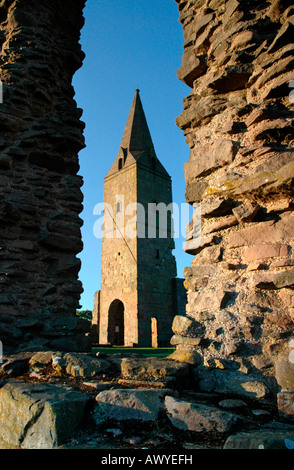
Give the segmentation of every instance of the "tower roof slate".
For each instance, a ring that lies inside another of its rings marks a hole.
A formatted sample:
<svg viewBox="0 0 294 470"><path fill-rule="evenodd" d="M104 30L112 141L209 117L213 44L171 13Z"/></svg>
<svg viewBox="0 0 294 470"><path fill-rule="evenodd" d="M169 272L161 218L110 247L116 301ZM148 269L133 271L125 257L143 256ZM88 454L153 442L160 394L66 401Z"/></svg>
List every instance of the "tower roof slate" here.
<svg viewBox="0 0 294 470"><path fill-rule="evenodd" d="M107 174L109 176L115 173L120 169L129 166L135 162L139 162L144 165L169 177L169 175L158 159L155 152L153 143L142 104L138 88L136 89L135 94L129 113L123 135L119 151L116 159Z"/></svg>
<svg viewBox="0 0 294 470"><path fill-rule="evenodd" d="M121 148L128 148L129 152L136 151L141 151L147 148L153 148L153 144L140 97L138 88L136 89L135 94L128 117L123 136L121 143Z"/></svg>

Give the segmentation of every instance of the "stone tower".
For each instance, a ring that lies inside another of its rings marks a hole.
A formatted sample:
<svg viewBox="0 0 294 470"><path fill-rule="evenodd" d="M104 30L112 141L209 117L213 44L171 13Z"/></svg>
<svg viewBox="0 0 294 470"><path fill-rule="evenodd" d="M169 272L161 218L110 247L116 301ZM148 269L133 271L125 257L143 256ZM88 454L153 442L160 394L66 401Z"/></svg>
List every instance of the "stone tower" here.
<svg viewBox="0 0 294 470"><path fill-rule="evenodd" d="M93 316L93 328L100 344L152 347L169 345L172 334L171 325L177 308L176 295L176 263L172 251L174 244L171 226L172 222L171 207L172 199L171 178L158 159L156 155L139 94L137 89L129 114L118 154L104 180L104 228L102 244L102 257L101 290L97 292L96 305Z"/></svg>

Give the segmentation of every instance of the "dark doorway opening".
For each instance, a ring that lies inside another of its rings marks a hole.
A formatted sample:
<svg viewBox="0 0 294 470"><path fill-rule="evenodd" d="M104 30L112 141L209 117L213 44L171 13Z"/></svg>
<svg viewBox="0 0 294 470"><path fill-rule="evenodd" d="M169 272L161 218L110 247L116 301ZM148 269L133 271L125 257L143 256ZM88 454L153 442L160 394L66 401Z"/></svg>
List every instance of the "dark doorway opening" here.
<svg viewBox="0 0 294 470"><path fill-rule="evenodd" d="M124 345L124 304L120 300L116 299L111 304L109 308L108 323L108 343L119 346Z"/></svg>

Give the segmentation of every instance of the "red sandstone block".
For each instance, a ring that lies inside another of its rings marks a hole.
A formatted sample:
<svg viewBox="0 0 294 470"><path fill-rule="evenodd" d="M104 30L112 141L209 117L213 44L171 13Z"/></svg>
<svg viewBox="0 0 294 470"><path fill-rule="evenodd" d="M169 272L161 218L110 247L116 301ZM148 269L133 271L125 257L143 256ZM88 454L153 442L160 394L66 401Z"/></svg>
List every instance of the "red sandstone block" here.
<svg viewBox="0 0 294 470"><path fill-rule="evenodd" d="M283 257L288 255L290 247L288 245L272 244L257 244L248 248L243 255L244 262L249 262L260 259L266 258L279 257Z"/></svg>
<svg viewBox="0 0 294 470"><path fill-rule="evenodd" d="M233 248L243 246L249 246L259 244L272 244L288 238L294 238L294 217L291 215L285 215L282 219L277 222L271 221L262 222L253 224L243 229L237 231L233 231L229 234L228 241L228 248Z"/></svg>

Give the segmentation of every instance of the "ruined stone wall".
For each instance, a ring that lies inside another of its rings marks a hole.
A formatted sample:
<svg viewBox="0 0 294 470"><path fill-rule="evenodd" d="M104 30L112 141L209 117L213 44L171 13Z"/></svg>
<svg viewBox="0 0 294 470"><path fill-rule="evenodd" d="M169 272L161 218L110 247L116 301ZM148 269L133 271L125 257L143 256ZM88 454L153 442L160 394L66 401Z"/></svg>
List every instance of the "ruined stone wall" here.
<svg viewBox="0 0 294 470"><path fill-rule="evenodd" d="M197 370L200 386L210 390L229 388L261 397L281 391L292 394L294 387L293 363L289 362L289 341L293 333L294 309L294 212L293 189L294 169L293 116L294 106L289 96L289 82L294 79L294 7L291 1L177 0L184 32L184 49L182 65L178 71L178 77L191 88L190 95L184 99L184 109L176 123L183 131L190 149L190 157L185 165L186 199L190 204L201 203L201 239L193 236L193 223L188 227L185 250L192 255L191 266L185 269L185 284L188 291L187 320L177 318L174 324L174 332L186 338L186 352L190 343L190 359L201 364ZM291 380L282 384L281 374L285 377L290 372ZM224 376L232 378L231 382L224 382ZM280 374L282 362L285 371Z"/></svg>
<svg viewBox="0 0 294 470"><path fill-rule="evenodd" d="M80 30L83 25L83 14L84 0L45 1L3 0L0 4L0 44L1 50L0 77L3 84L3 102L0 106L1 146L0 161L0 337L5 353L11 348L31 349L54 348L75 350L86 347L82 340L85 324L75 316L82 288L78 275L80 263L76 256L82 249L80 227L83 223L79 217L82 208L81 177L77 175L79 168L78 153L84 146L83 131L84 125L80 120L81 110L77 108L71 83L74 72L81 66L84 55L79 44Z"/></svg>

